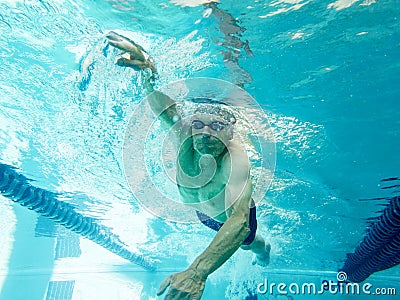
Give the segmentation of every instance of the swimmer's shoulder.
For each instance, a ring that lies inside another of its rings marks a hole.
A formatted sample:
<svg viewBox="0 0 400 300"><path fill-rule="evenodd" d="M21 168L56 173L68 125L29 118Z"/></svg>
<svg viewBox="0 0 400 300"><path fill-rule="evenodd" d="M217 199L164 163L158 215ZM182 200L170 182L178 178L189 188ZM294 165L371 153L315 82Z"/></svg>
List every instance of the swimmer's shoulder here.
<svg viewBox="0 0 400 300"><path fill-rule="evenodd" d="M241 144L239 140L232 139L228 146L228 150L223 159L224 167L226 169L230 172L232 168L232 171L238 170L245 171L245 170L249 171L250 169L250 164L248 156L245 147Z"/></svg>

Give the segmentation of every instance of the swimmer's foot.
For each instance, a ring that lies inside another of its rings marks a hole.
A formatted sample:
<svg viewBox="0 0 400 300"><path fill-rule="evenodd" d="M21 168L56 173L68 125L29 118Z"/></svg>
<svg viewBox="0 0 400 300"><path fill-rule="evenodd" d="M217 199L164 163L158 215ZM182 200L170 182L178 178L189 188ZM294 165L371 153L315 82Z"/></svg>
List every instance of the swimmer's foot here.
<svg viewBox="0 0 400 300"><path fill-rule="evenodd" d="M270 261L270 254L271 246L268 242L265 246L265 251L261 253L257 254L254 254L252 264L254 265L256 264L264 267L268 265Z"/></svg>
<svg viewBox="0 0 400 300"><path fill-rule="evenodd" d="M148 54L141 46L137 44L133 41L111 30L106 37L110 45L115 47L125 52L124 54L117 58L116 65L130 67L137 69L143 69L150 68L152 72L156 73L157 70L153 62Z"/></svg>

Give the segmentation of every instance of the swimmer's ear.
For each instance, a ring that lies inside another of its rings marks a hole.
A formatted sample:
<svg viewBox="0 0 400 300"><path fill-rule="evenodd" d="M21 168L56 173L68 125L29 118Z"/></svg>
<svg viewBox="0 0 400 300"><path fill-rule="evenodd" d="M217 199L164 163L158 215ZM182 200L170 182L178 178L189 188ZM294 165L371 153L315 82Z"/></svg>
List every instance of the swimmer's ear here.
<svg viewBox="0 0 400 300"><path fill-rule="evenodd" d="M179 119L181 122L183 126L192 128L191 126L192 120L189 118L183 118L180 116L178 117L181 119Z"/></svg>

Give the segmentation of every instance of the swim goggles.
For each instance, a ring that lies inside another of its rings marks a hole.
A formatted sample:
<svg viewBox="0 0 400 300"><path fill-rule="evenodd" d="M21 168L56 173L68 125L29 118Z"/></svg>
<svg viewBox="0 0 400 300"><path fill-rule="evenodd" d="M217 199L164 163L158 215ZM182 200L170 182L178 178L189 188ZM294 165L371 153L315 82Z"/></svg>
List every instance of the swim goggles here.
<svg viewBox="0 0 400 300"><path fill-rule="evenodd" d="M218 132L222 130L228 126L229 125L219 121L214 121L208 124L206 124L203 122L199 120L193 120L191 124L192 127L196 129L201 129L207 126L213 130Z"/></svg>

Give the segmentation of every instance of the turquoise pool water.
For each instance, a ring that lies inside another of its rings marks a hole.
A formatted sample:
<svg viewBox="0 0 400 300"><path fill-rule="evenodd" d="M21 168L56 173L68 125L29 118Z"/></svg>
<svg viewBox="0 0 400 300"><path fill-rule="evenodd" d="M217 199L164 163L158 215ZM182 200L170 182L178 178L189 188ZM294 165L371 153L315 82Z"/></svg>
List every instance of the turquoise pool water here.
<svg viewBox="0 0 400 300"><path fill-rule="evenodd" d="M381 209L378 202L361 200L393 195L394 189L383 189L382 179L399 176L399 100L400 58L399 6L397 1L352 0L324 1L222 1L218 6L186 5L177 0L165 1L0 1L0 162L18 168L18 172L34 180L32 184L45 190L60 193L60 200L70 203L82 215L93 218L116 234L129 250L160 261L156 273L146 271L93 243L2 197L0 203L0 299L156 299L155 293L162 280L169 274L183 270L210 242L214 233L200 224L188 225L165 221L150 214L139 205L126 182L123 170L122 151L126 128L132 114L143 95L143 85L137 71L115 66L116 50L104 50L106 32L115 29L128 33L151 54L159 71L158 87L183 79L201 77L218 78L243 87L263 108L269 122L276 144L276 165L274 179L258 209L258 221L262 233L272 244L271 264L266 268L251 265L251 255L240 250L209 278L203 299L242 299L257 294L258 299L364 299L362 295L314 295L257 293L254 288L266 279L270 282L302 283L336 279L336 272L343 264L346 253L353 251L365 233L366 219ZM371 276L368 280L375 287L395 287L400 294L400 268L396 267ZM398 299L393 295L369 295L371 299ZM89 74L82 64L88 56L92 57Z"/></svg>

